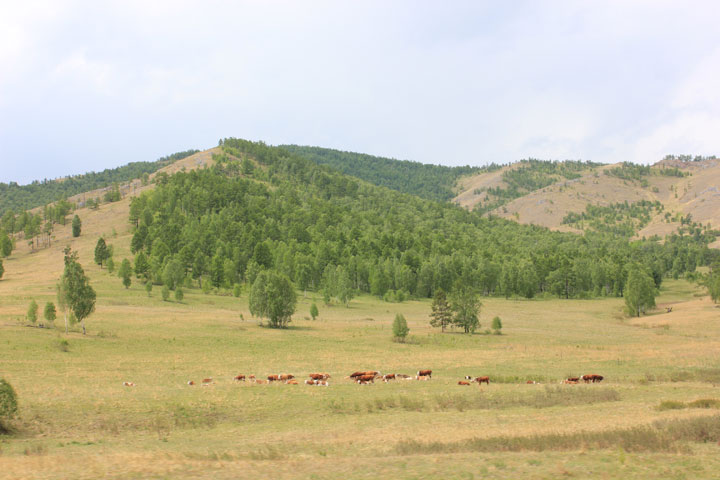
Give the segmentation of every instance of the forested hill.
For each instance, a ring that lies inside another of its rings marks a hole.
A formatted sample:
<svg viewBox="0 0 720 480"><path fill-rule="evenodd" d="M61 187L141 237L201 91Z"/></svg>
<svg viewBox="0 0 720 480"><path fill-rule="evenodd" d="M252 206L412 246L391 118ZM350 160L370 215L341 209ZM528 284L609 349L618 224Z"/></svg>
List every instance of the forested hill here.
<svg viewBox="0 0 720 480"><path fill-rule="evenodd" d="M16 213L51 203L81 193L109 186L113 184L139 178L146 174L150 174L169 164L198 152L198 150L188 150L163 157L153 162L132 162L126 165L112 169L106 169L100 172L94 172L53 180L35 181L27 185L19 185L13 181L8 184L0 182L0 217L9 210Z"/></svg>
<svg viewBox="0 0 720 480"><path fill-rule="evenodd" d="M329 166L341 172L364 180L377 185L429 199L448 201L456 195L455 186L458 178L464 175L490 171L500 167L495 165L484 167L451 167L394 159L317 147L290 145L280 146L292 153L311 160L316 163Z"/></svg>
<svg viewBox="0 0 720 480"><path fill-rule="evenodd" d="M132 201L131 220L137 226L131 242L136 272L172 286L187 276L208 285L227 287L243 282L252 283L261 269L274 269L288 276L300 289L325 289L325 295L345 299L355 291L367 292L390 300L432 296L437 289L473 288L487 295L521 295L529 298L545 292L563 297L622 295L629 271L643 270L659 284L675 267L680 274L706 264L719 252L707 248L712 235L674 235L661 242L646 241L634 242L601 233L576 234L555 232L536 226L523 225L496 217L488 218L447 202L432 201L367 183L318 164L282 148L232 138L221 141L222 154L216 156L216 164L209 168L178 173L158 179L156 187Z"/></svg>

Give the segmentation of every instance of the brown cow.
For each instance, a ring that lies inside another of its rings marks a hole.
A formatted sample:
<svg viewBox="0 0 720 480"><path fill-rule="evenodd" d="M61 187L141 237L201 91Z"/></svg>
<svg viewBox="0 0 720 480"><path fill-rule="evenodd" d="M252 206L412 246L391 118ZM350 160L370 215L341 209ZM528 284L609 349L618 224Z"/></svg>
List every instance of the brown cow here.
<svg viewBox="0 0 720 480"><path fill-rule="evenodd" d="M481 385L483 383L487 383L485 384L489 385L489 377L487 376L483 376L479 377L476 377L473 381L478 383L478 385Z"/></svg>
<svg viewBox="0 0 720 480"><path fill-rule="evenodd" d="M383 381L386 383L390 380L394 380L396 376L394 375L396 374L386 374L382 376Z"/></svg>
<svg viewBox="0 0 720 480"><path fill-rule="evenodd" d="M360 376L365 374L366 373L361 371L357 371L351 374L350 374L349 378L356 378Z"/></svg>
<svg viewBox="0 0 720 480"><path fill-rule="evenodd" d="M246 380L246 376L243 374L239 374L233 378L235 379L233 380L238 381L244 381Z"/></svg>
<svg viewBox="0 0 720 480"><path fill-rule="evenodd" d="M208 385L213 383L213 379L211 378L205 378L202 380L202 384L204 385Z"/></svg>
<svg viewBox="0 0 720 480"><path fill-rule="evenodd" d="M329 382L325 380L317 380L315 384L317 386L323 386L327 387L329 386Z"/></svg>
<svg viewBox="0 0 720 480"><path fill-rule="evenodd" d="M562 382L565 384L577 384L580 382L576 381L575 381L567 379Z"/></svg>
<svg viewBox="0 0 720 480"><path fill-rule="evenodd" d="M412 376L404 374L395 374L396 378L409 379L413 378L412 377Z"/></svg>
<svg viewBox="0 0 720 480"><path fill-rule="evenodd" d="M580 378L586 383L588 383L593 382L591 383L601 382L604 378L603 376L595 374L586 374L588 375L584 375Z"/></svg>
<svg viewBox="0 0 720 480"><path fill-rule="evenodd" d="M296 385L299 383L295 380L292 379L287 381L284 383L291 385Z"/></svg>
<svg viewBox="0 0 720 480"><path fill-rule="evenodd" d="M267 377L267 381L270 382L278 381L279 380L279 376L277 375L268 375Z"/></svg>
<svg viewBox="0 0 720 480"><path fill-rule="evenodd" d="M195 384L196 383L192 380L191 380L187 382L187 385L194 386Z"/></svg>
<svg viewBox="0 0 720 480"><path fill-rule="evenodd" d="M254 381L256 378L254 374L252 374L248 376L248 378L250 381Z"/></svg>
<svg viewBox="0 0 720 480"><path fill-rule="evenodd" d="M417 376L422 376L431 378L432 372L432 370L421 370L417 372Z"/></svg>
<svg viewBox="0 0 720 480"><path fill-rule="evenodd" d="M459 381L458 380L458 385L467 386L471 385L470 384L470 382L463 380Z"/></svg>
<svg viewBox="0 0 720 480"><path fill-rule="evenodd" d="M123 386L128 387L134 387L137 386L133 383L135 382L129 382L125 381L124 383L123 381Z"/></svg>
<svg viewBox="0 0 720 480"><path fill-rule="evenodd" d="M257 384L264 384L269 383L269 380L258 379L254 379L253 382Z"/></svg>
<svg viewBox="0 0 720 480"><path fill-rule="evenodd" d="M428 376L423 375L419 375L415 377L415 380L426 381L430 379L430 377Z"/></svg>
<svg viewBox="0 0 720 480"><path fill-rule="evenodd" d="M570 382L578 382L580 381L580 377L568 377L566 380Z"/></svg>
<svg viewBox="0 0 720 480"><path fill-rule="evenodd" d="M528 384L537 384L538 382L531 380L529 380L525 383Z"/></svg>
<svg viewBox="0 0 720 480"><path fill-rule="evenodd" d="M280 374L279 373L278 378L280 381L285 381L289 380L294 379L294 375L290 374Z"/></svg>
<svg viewBox="0 0 720 480"><path fill-rule="evenodd" d="M365 374L367 375L362 375L358 377L357 378L358 381L369 382L374 383L375 375Z"/></svg>
<svg viewBox="0 0 720 480"><path fill-rule="evenodd" d="M312 373L308 375L310 376L309 377L314 380L325 380L331 377L330 376L330 375L326 373Z"/></svg>

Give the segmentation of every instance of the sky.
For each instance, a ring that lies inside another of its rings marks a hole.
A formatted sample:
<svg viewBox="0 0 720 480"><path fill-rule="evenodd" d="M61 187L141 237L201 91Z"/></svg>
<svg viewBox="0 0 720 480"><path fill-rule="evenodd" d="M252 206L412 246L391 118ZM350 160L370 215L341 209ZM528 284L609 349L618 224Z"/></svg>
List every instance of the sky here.
<svg viewBox="0 0 720 480"><path fill-rule="evenodd" d="M132 161L150 161L181 150L213 148L220 138L237 137L269 143L313 145L444 165L503 163L529 158L654 163L667 154L720 155L720 5L714 1L451 1L215 1L66 1L0 0L0 181L21 183L117 167Z"/></svg>

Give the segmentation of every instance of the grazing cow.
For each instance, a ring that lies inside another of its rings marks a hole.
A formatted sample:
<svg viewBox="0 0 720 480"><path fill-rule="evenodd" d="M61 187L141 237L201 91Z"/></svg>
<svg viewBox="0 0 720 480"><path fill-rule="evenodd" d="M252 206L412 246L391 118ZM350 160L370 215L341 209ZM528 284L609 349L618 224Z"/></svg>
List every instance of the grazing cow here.
<svg viewBox="0 0 720 480"><path fill-rule="evenodd" d="M605 378L601 375L594 375L593 382L593 383L600 382Z"/></svg>
<svg viewBox="0 0 720 480"><path fill-rule="evenodd" d="M359 384L362 385L368 385L374 383L372 380L363 380L359 378L355 381Z"/></svg>
<svg viewBox="0 0 720 480"><path fill-rule="evenodd" d="M412 376L404 374L395 374L396 378L408 379L412 379Z"/></svg>
<svg viewBox="0 0 720 480"><path fill-rule="evenodd" d="M365 372L357 371L351 374L350 374L349 378L353 378L353 379L365 374Z"/></svg>
<svg viewBox="0 0 720 480"><path fill-rule="evenodd" d="M291 385L296 385L299 383L296 380L292 379L287 381L284 383Z"/></svg>
<svg viewBox="0 0 720 480"><path fill-rule="evenodd" d="M129 382L125 381L124 383L123 381L123 386L128 387L134 387L137 386L133 383L135 382Z"/></svg>
<svg viewBox="0 0 720 480"><path fill-rule="evenodd" d="M383 381L386 383L390 380L394 380L396 378L395 374L386 374L382 376Z"/></svg>
<svg viewBox="0 0 720 480"><path fill-rule="evenodd" d="M202 380L202 384L204 385L208 385L213 383L213 379L211 378L206 378Z"/></svg>
<svg viewBox="0 0 720 480"><path fill-rule="evenodd" d="M248 378L250 381L254 381L256 378L254 374L252 374L248 376Z"/></svg>
<svg viewBox="0 0 720 480"><path fill-rule="evenodd" d="M417 376L422 376L426 377L431 378L432 372L432 370L421 370L417 372Z"/></svg>
<svg viewBox="0 0 720 480"><path fill-rule="evenodd" d="M563 381L564 384L577 384L580 382L568 379Z"/></svg>
<svg viewBox="0 0 720 480"><path fill-rule="evenodd" d="M580 381L580 377L568 377L566 380L570 382L576 382L576 383Z"/></svg>
<svg viewBox="0 0 720 480"><path fill-rule="evenodd" d="M309 377L314 380L325 380L331 377L330 376L330 375L326 373L312 373L308 375L310 376Z"/></svg>
<svg viewBox="0 0 720 480"><path fill-rule="evenodd" d="M192 386L196 385L194 384L196 383L192 380L191 380L187 382L187 385Z"/></svg>
<svg viewBox="0 0 720 480"><path fill-rule="evenodd" d="M539 382L533 380L529 380L525 383L528 384L538 384Z"/></svg>
<svg viewBox="0 0 720 480"><path fill-rule="evenodd" d="M303 382L307 385L315 385L316 380L312 379L307 379Z"/></svg>
<svg viewBox="0 0 720 480"><path fill-rule="evenodd" d="M290 374L281 374L277 376L280 381L285 381L289 380L294 379L294 375Z"/></svg>
<svg viewBox="0 0 720 480"><path fill-rule="evenodd" d="M471 385L470 384L470 382L465 380L460 380L462 381L458 381L458 385L467 386Z"/></svg>
<svg viewBox="0 0 720 480"><path fill-rule="evenodd" d="M468 381L474 380L475 377L474 377L467 375L463 378L466 380L470 380Z"/></svg>
<svg viewBox="0 0 720 480"><path fill-rule="evenodd" d="M374 383L375 375L372 375L368 374L366 375L362 375L358 377L357 376L357 380L365 382L369 382Z"/></svg>
<svg viewBox="0 0 720 480"><path fill-rule="evenodd" d="M252 381L257 384L266 384L270 382L267 380L260 379L256 379Z"/></svg>
<svg viewBox="0 0 720 480"><path fill-rule="evenodd" d="M419 375L415 377L415 380L426 381L430 379L432 377L424 375L423 375Z"/></svg>
<svg viewBox="0 0 720 480"><path fill-rule="evenodd" d="M267 381L270 382L278 381L279 379L278 375L268 375L267 377Z"/></svg>
<svg viewBox="0 0 720 480"><path fill-rule="evenodd" d="M600 382L605 378L601 375L593 374L586 374L588 375L584 375L580 378L586 383L591 383L589 382L595 383Z"/></svg>
<svg viewBox="0 0 720 480"><path fill-rule="evenodd" d="M246 376L243 374L239 374L233 378L235 379L233 380L238 381L244 381L246 380Z"/></svg>
<svg viewBox="0 0 720 480"><path fill-rule="evenodd" d="M323 386L327 387L329 386L329 382L325 380L317 380L315 384L317 386Z"/></svg>
<svg viewBox="0 0 720 480"><path fill-rule="evenodd" d="M478 385L481 385L483 383L487 383L485 384L489 385L489 377L487 376L483 376L479 377L476 377L473 381L478 383Z"/></svg>

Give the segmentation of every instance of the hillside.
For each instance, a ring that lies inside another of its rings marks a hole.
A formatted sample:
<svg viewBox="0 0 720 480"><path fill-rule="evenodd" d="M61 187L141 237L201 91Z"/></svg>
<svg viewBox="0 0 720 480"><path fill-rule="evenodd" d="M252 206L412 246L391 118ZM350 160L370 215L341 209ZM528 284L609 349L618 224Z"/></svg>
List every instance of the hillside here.
<svg viewBox="0 0 720 480"><path fill-rule="evenodd" d="M131 181L154 173L161 169L198 152L198 150L188 150L163 157L153 162L132 162L123 166L98 172L93 172L51 180L35 181L27 185L19 185L15 182L5 183L0 182L0 218L9 210L16 213L34 208L66 198L92 191L105 189L115 184Z"/></svg>
<svg viewBox="0 0 720 480"><path fill-rule="evenodd" d="M720 226L720 160L704 159L700 161L684 161L676 159L666 159L650 167L640 167L623 164L609 165L594 165L585 171L578 171L574 178L556 178L550 183L525 192L516 198L509 198L496 207L492 202L498 199L487 191L508 189L509 185L505 178L506 172L516 171L523 164L513 164L495 172L470 176L461 180L461 191L453 201L469 208L478 208L498 216L563 231L580 232L589 228L613 227L626 221L629 216L618 213L639 202L660 206L643 208L642 216L648 217L634 222L636 237L657 235L663 237L692 222L716 228ZM592 217L603 216L602 221L593 223ZM587 213L587 207L605 207Z"/></svg>
<svg viewBox="0 0 720 480"><path fill-rule="evenodd" d="M483 172L490 172L500 167L494 165L483 167L450 167L439 165L426 164L404 160L399 160L325 148L291 145L280 146L288 151L322 165L327 165L341 172L372 183L405 193L409 193L423 198L440 201L448 201L455 196L457 182L460 177Z"/></svg>

